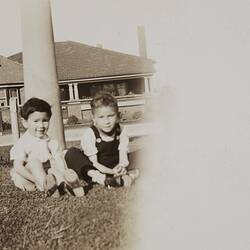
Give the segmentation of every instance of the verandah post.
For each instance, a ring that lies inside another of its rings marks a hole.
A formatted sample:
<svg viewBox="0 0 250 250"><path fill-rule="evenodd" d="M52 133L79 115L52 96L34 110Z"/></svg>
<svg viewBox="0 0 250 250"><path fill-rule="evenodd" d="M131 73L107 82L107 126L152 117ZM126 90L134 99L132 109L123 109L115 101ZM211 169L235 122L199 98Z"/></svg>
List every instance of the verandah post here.
<svg viewBox="0 0 250 250"><path fill-rule="evenodd" d="M15 141L20 137L20 132L18 120L18 112L17 97L11 97L10 100L9 104L10 106L10 112L11 122L11 126L12 136Z"/></svg>
<svg viewBox="0 0 250 250"><path fill-rule="evenodd" d="M48 0L22 0L21 4L22 24L23 59L24 73L24 78L25 100L34 97L40 98L46 100L52 107L52 115L50 123L49 134L51 138L56 138L63 150L65 147L65 137L64 133L61 107L60 92L57 79L54 42L52 22L51 14L50 1Z"/></svg>
<svg viewBox="0 0 250 250"><path fill-rule="evenodd" d="M1 106L0 108L0 137L3 133L3 126L2 113Z"/></svg>

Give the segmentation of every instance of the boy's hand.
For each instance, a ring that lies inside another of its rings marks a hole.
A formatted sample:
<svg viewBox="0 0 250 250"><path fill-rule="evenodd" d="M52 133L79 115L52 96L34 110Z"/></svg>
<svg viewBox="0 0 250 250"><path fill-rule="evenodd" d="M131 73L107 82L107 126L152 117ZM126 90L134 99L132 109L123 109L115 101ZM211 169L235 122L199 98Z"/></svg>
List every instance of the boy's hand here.
<svg viewBox="0 0 250 250"><path fill-rule="evenodd" d="M119 164L113 168L114 174L114 176L117 176L126 174L127 171L125 167L121 166Z"/></svg>

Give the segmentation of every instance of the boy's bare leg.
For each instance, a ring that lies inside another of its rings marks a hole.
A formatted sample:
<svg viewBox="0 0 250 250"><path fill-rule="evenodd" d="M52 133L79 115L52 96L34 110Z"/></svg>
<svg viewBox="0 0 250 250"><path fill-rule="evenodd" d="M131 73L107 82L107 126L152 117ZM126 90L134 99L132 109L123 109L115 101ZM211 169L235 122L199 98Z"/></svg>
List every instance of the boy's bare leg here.
<svg viewBox="0 0 250 250"><path fill-rule="evenodd" d="M10 173L11 177L14 182L15 186L21 189L21 190L28 191L34 191L36 190L36 186L35 183L26 179L20 175L13 169L12 169Z"/></svg>
<svg viewBox="0 0 250 250"><path fill-rule="evenodd" d="M127 175L128 175L134 180L138 178L140 173L139 169L131 169L133 170L128 170Z"/></svg>
<svg viewBox="0 0 250 250"><path fill-rule="evenodd" d="M134 169L132 170L128 170L128 172L124 175L121 177L123 181L125 187L130 187L135 180L139 177L139 171L138 169Z"/></svg>
<svg viewBox="0 0 250 250"><path fill-rule="evenodd" d="M70 192L71 193L73 192L74 195L78 197L81 197L85 195L84 189L80 183L79 178L76 172L72 169L67 169L66 171L65 169L64 177L66 181L66 187Z"/></svg>
<svg viewBox="0 0 250 250"><path fill-rule="evenodd" d="M40 191L44 191L45 184L46 180L46 173L43 166L42 162L36 159L32 159L28 161L27 166L27 167L31 172L35 180L36 185L37 187Z"/></svg>
<svg viewBox="0 0 250 250"><path fill-rule="evenodd" d="M52 167L48 170L48 174L51 174L55 176L57 186L58 185L60 185L60 183L65 182L65 179L63 174L57 169L53 167Z"/></svg>
<svg viewBox="0 0 250 250"><path fill-rule="evenodd" d="M59 163L58 165L58 161L52 160L50 162L50 166L51 166L48 171L48 173L53 174L55 176L57 185L58 185L63 182L65 182L64 173L66 169L65 167L60 165Z"/></svg>
<svg viewBox="0 0 250 250"><path fill-rule="evenodd" d="M92 181L102 185L106 185L105 184L106 175L101 173L97 170L89 170L87 174L92 178Z"/></svg>

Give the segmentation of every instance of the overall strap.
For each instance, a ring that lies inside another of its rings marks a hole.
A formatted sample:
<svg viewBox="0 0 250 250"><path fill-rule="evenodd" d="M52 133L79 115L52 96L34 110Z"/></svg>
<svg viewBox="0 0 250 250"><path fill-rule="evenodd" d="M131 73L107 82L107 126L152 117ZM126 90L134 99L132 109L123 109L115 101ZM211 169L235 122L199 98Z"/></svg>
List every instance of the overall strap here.
<svg viewBox="0 0 250 250"><path fill-rule="evenodd" d="M119 123L117 123L116 126L116 136L120 136L121 132L121 127Z"/></svg>
<svg viewBox="0 0 250 250"><path fill-rule="evenodd" d="M93 125L92 127L91 125L91 128L93 131L97 140L99 137L101 139L98 129Z"/></svg>
<svg viewBox="0 0 250 250"><path fill-rule="evenodd" d="M97 128L93 125L92 127L91 125L91 129L92 129L94 133L96 138L96 142L99 143L102 141L100 134ZM121 128L119 122L117 125L116 123L115 130L115 136L114 140L119 140L121 132Z"/></svg>

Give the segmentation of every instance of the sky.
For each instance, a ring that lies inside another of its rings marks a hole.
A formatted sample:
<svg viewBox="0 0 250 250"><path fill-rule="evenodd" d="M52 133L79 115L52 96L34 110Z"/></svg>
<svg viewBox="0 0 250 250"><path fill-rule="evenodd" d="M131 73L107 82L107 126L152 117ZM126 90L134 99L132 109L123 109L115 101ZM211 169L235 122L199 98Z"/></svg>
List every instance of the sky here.
<svg viewBox="0 0 250 250"><path fill-rule="evenodd" d="M161 70L159 66L164 64L164 56L166 40L164 26L164 22L166 22L166 1L160 0L154 0L145 1L141 0L135 1L107 0L103 1L99 0L86 1L78 0L71 1L67 0L52 0L51 2L54 36L55 41L64 41L71 40L91 45L102 44L104 48L135 55L138 55L139 51L138 47L137 30L137 25L144 25L146 34L147 52L148 56L157 62L156 68ZM8 56L22 50L21 15L21 0L0 0L0 28L1 32L0 49L0 55ZM164 73L162 73L162 81L163 83Z"/></svg>

